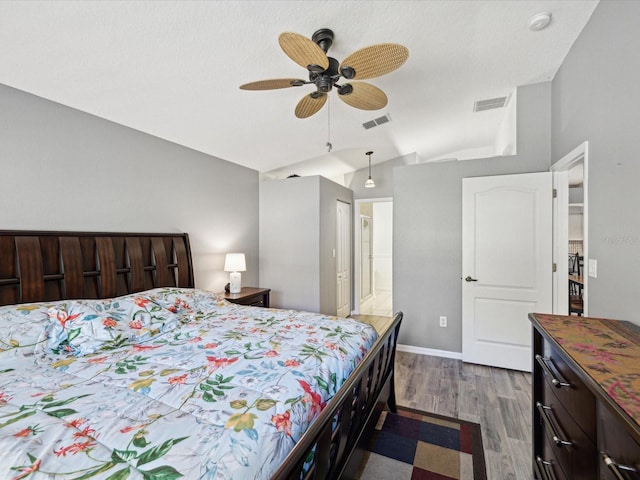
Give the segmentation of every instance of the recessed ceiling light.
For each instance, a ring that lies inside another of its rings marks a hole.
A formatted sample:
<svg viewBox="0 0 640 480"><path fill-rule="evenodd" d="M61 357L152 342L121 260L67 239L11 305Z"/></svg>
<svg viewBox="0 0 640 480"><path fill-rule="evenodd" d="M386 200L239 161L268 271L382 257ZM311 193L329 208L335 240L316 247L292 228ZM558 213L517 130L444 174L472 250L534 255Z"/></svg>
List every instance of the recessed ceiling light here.
<svg viewBox="0 0 640 480"><path fill-rule="evenodd" d="M530 18L528 25L529 25L529 29L533 31L537 31L541 30L545 28L550 24L551 20L551 13L546 12L542 12L537 14Z"/></svg>

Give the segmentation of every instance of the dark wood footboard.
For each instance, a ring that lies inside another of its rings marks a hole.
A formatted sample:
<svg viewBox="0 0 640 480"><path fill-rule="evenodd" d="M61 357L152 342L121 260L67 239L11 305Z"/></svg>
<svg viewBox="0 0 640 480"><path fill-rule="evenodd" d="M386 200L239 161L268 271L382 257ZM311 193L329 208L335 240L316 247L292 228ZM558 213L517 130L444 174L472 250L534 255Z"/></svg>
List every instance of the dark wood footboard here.
<svg viewBox="0 0 640 480"><path fill-rule="evenodd" d="M353 373L292 450L286 461L273 476L272 480L294 479L298 480L351 478L358 466L363 452L362 441L370 436L366 433L372 431L378 416L373 413L382 411L386 406L395 412L394 363L398 334L403 314L400 312L395 315L391 324L387 331L383 333ZM313 459L311 465L304 466L311 455Z"/></svg>

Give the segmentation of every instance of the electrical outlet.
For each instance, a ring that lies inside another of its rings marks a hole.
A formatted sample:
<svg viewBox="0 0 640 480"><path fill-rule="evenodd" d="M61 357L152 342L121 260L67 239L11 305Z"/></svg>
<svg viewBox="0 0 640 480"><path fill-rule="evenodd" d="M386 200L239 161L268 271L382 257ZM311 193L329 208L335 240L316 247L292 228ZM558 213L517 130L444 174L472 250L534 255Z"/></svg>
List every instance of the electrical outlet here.
<svg viewBox="0 0 640 480"><path fill-rule="evenodd" d="M447 327L447 317L445 316L440 316L439 320L440 324L439 322L440 327Z"/></svg>

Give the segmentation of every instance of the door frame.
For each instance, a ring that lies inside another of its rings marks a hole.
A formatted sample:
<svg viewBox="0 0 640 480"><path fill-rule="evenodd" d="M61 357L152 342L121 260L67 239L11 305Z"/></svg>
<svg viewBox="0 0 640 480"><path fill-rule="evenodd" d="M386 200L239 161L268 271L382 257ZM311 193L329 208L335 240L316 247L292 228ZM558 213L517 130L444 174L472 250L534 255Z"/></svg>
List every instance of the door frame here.
<svg viewBox="0 0 640 480"><path fill-rule="evenodd" d="M354 199L354 210L352 215L353 221L353 230L354 248L353 247L354 256L353 274L354 282L352 308L352 314L356 315L360 313L360 305L359 298L354 297L359 297L359 293L361 286L361 277L360 268L354 263L360 259L361 251L360 244L361 240L360 227L359 223L360 219L360 204L366 203L393 202L393 197L380 197L376 198L370 198Z"/></svg>
<svg viewBox="0 0 640 480"><path fill-rule="evenodd" d="M550 169L552 173L553 184L556 194L553 205L553 261L557 267L553 277L553 313L564 315L568 314L568 215L569 187L568 182L568 171L579 163L583 163L583 254L584 260L583 283L583 315L588 317L588 197L588 141L585 141L553 164Z"/></svg>
<svg viewBox="0 0 640 480"><path fill-rule="evenodd" d="M334 277L336 284L336 315L345 317L349 315L352 309L353 303L353 266L354 262L353 251L353 205L340 199L336 199L336 248L334 249L335 267ZM348 279L346 283L348 290L346 297L347 305L345 305L345 312L341 312L338 303L340 296L340 282L338 281L340 258L346 254L348 258L346 263ZM339 217L338 212L343 205L345 213L348 217L344 223L344 233L350 237L344 242L348 251L342 252L343 244L341 241L340 231L342 227L338 222Z"/></svg>

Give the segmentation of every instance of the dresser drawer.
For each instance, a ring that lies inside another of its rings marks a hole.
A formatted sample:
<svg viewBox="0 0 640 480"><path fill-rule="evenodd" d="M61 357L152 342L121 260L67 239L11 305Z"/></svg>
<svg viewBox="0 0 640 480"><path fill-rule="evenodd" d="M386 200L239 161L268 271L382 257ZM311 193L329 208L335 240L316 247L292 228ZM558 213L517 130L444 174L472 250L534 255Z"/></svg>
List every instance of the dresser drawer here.
<svg viewBox="0 0 640 480"><path fill-rule="evenodd" d="M596 439L596 400L593 394L579 378L575 372L549 342L544 341L542 354L536 357L536 362L543 368L545 383L588 437L595 443Z"/></svg>
<svg viewBox="0 0 640 480"><path fill-rule="evenodd" d="M536 455L534 466L535 478L538 480L569 480L559 463L554 454L552 443L545 438L543 438L541 455Z"/></svg>
<svg viewBox="0 0 640 480"><path fill-rule="evenodd" d="M242 304L248 306L265 307L265 303L262 297L260 297L252 300L243 302Z"/></svg>
<svg viewBox="0 0 640 480"><path fill-rule="evenodd" d="M607 405L599 402L597 407L598 419L598 439L600 480L640 480L640 446L627 431Z"/></svg>
<svg viewBox="0 0 640 480"><path fill-rule="evenodd" d="M555 394L556 388L549 384L545 383L543 388L541 401L536 403L543 433L543 444L549 445L553 455L568 478L585 480L597 478L597 451L595 443L587 436L568 412Z"/></svg>

